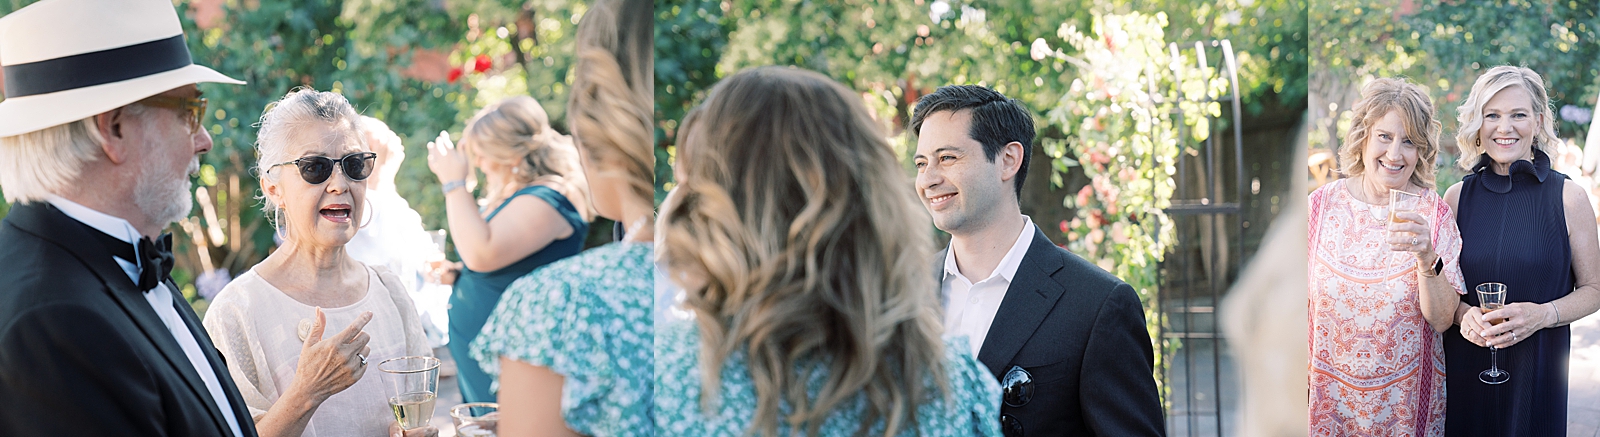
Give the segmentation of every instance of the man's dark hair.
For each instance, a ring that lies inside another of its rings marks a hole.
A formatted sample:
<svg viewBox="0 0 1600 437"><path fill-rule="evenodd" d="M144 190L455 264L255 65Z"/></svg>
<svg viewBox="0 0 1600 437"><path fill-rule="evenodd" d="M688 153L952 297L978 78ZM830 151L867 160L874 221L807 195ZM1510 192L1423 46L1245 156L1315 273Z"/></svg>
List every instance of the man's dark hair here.
<svg viewBox="0 0 1600 437"><path fill-rule="evenodd" d="M923 123L928 116L937 112L971 110L971 120L968 136L981 144L989 162L994 162L1002 147L1011 142L1021 143L1022 149L1021 166L1014 180L1015 190L1020 202L1020 194L1029 166L1035 129L1031 115L1020 103L986 87L975 85L952 85L938 88L935 92L922 96L918 101L911 119L910 128L913 136L919 135Z"/></svg>

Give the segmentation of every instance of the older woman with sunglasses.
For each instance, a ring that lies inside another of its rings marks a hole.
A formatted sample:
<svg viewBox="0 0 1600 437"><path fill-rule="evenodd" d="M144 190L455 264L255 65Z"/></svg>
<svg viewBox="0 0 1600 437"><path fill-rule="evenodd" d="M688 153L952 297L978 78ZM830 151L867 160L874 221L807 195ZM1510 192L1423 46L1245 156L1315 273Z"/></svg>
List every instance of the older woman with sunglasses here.
<svg viewBox="0 0 1600 437"><path fill-rule="evenodd" d="M262 436L348 436L399 435L376 364L390 358L430 354L417 311L399 279L383 268L364 265L348 255L344 247L355 235L366 210L364 181L373 173L376 157L364 143L358 127L359 115L339 94L303 89L291 92L263 114L257 145L260 158L258 168L266 209L275 221L284 243L267 258L222 289L203 322L223 356ZM433 435L437 430L427 427L403 432L407 436Z"/></svg>

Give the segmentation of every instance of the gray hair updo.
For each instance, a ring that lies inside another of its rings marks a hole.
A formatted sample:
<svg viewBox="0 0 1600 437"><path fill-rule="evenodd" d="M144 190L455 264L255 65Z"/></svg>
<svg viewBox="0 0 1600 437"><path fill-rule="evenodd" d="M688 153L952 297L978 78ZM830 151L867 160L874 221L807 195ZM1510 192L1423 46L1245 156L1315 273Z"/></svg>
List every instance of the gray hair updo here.
<svg viewBox="0 0 1600 437"><path fill-rule="evenodd" d="M298 134L311 131L311 127L327 127L330 134L359 143L364 151L369 149L361 132L360 116L344 96L331 92L319 92L311 88L301 87L291 91L281 99L268 105L260 120L256 148L258 159L255 173L262 179L277 180L277 175L270 173L273 165L292 160L287 149ZM263 211L271 212L279 207L267 196L263 186Z"/></svg>

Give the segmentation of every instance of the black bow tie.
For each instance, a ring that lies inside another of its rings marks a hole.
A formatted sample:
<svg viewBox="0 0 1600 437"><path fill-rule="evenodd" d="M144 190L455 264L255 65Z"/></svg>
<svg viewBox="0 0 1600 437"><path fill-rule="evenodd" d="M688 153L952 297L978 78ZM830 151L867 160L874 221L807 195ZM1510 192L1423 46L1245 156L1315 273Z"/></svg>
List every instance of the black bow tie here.
<svg viewBox="0 0 1600 437"><path fill-rule="evenodd" d="M98 231L94 231L97 237L113 256L135 263L140 269L140 274L136 284L141 292L152 290L159 284L168 280L175 261L171 252L171 233L164 233L154 241L148 237L140 239L137 243L137 252L134 245Z"/></svg>

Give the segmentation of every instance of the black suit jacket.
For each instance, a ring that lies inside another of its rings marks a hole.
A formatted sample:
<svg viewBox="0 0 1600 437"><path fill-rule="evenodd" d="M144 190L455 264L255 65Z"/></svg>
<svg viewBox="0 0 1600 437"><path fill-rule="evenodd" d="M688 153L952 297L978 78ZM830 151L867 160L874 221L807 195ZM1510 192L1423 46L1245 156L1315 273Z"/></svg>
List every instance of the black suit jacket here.
<svg viewBox="0 0 1600 437"><path fill-rule="evenodd" d="M105 248L89 233L98 231L71 218L45 202L16 205L0 225L0 436L232 436L224 417L190 361L145 298ZM176 308L203 351L230 402L243 436L255 437L254 423L220 356L190 307L177 298L178 289L169 282Z"/></svg>
<svg viewBox="0 0 1600 437"><path fill-rule="evenodd" d="M990 327L977 358L1002 382L1007 371L1017 365L1030 373L1036 386L1032 399L1020 408L1002 404L1001 412L1021 421L1026 436L1164 436L1163 413L1153 375L1153 351L1139 297L1129 285L1089 262L1053 244L1036 225L1035 234ZM945 253L941 251L936 262L938 275L943 278Z"/></svg>

